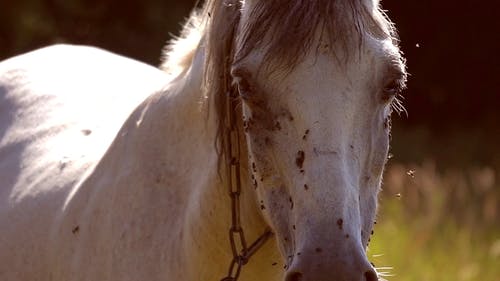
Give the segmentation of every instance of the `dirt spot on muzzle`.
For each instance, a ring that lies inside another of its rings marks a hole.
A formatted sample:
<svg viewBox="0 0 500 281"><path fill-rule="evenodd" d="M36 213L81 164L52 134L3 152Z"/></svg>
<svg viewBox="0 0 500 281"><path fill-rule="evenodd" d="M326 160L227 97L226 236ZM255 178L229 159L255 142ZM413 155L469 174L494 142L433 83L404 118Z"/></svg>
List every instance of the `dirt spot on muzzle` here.
<svg viewBox="0 0 500 281"><path fill-rule="evenodd" d="M342 218L341 218L337 220L337 225L340 231L341 230L343 229L343 224L344 222Z"/></svg>
<svg viewBox="0 0 500 281"><path fill-rule="evenodd" d="M301 150L302 151L298 151L296 157L296 162L295 162L298 168L301 169L303 168L303 166L305 159L305 152Z"/></svg>

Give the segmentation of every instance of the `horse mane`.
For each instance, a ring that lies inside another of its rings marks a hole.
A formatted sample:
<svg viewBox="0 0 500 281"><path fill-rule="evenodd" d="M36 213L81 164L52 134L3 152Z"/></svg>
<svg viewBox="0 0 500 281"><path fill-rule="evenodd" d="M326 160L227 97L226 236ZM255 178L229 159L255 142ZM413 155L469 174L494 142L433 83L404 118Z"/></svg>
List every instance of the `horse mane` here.
<svg viewBox="0 0 500 281"><path fill-rule="evenodd" d="M202 89L215 105L218 126L217 137L215 141L216 149L220 155L224 154L226 146L224 134L228 126L226 118L227 114L226 93L230 76L230 66L237 60L244 59L253 49L262 48L266 50L265 61L270 62L277 68L291 70L305 57L312 47L318 50L319 46L314 46L319 30L322 40L328 42L332 54L335 58L334 48L341 48L349 56L362 48L364 38L367 34L379 38L391 38L397 43L397 36L394 26L379 6L378 1L369 6L365 0L256 0L247 22L238 30L243 0L206 0L202 8L193 12L181 32L181 36L171 41L165 49L163 69L174 74L180 74L190 66L196 49L201 46L205 49L205 57L204 80ZM239 49L233 48L237 39Z"/></svg>
<svg viewBox="0 0 500 281"><path fill-rule="evenodd" d="M174 76L174 77L179 75L189 68L192 63L194 56L203 35L203 29L201 18L198 10L194 10L184 24L180 34L180 36L174 36L163 49L160 67L162 70Z"/></svg>

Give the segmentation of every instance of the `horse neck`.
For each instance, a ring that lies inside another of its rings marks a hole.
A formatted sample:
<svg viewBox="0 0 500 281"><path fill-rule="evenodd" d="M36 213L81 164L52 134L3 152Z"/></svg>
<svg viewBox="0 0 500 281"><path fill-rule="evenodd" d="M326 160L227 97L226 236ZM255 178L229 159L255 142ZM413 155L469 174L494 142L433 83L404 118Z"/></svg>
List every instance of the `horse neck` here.
<svg viewBox="0 0 500 281"><path fill-rule="evenodd" d="M216 106L201 92L202 86L204 57L204 51L201 47L196 53L191 66L182 77L178 78L171 85L172 102L171 110L179 111L174 115L183 116L179 119L184 121L183 130L174 136L181 138L175 142L192 148L182 149L180 153L187 153L191 151L190 160L186 164L190 166L181 168L192 170L195 175L188 174L191 179L183 178L179 181L190 181L191 185L183 187L179 191L186 194L185 210L179 210L185 213L183 225L185 251L189 256L190 263L196 268L193 279L197 279L196 274L204 273L203 279L209 279L210 274L215 278L221 278L226 271L232 257L228 233L231 222L231 200L228 194L229 189L225 161L221 160L220 171L218 163L219 156L215 148L215 140L218 126L217 121ZM241 176L242 192L240 198L241 221L248 243L252 242L264 232L266 225L262 217L248 170L248 157L244 135L240 126L241 166ZM215 265L211 261L215 258L221 261ZM187 155L176 155L177 158L185 158ZM272 252L276 248L271 246Z"/></svg>

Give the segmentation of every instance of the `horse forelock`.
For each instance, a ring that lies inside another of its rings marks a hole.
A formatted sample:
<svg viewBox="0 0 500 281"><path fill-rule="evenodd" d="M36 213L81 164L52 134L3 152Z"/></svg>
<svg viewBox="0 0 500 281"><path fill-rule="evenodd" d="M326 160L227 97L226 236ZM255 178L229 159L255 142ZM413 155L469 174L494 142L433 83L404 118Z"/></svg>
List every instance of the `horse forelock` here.
<svg viewBox="0 0 500 281"><path fill-rule="evenodd" d="M265 48L266 52L265 61L272 61L274 66L291 69L310 51L320 47L312 45L317 43L318 30L323 42L327 42L332 53L339 47L348 57L353 53L360 50L365 36L369 34L377 38L390 38L395 37L395 32L392 24L379 8L377 3L371 3L376 6L369 6L366 0L277 0L271 1L257 0L254 5L247 22L242 25L242 30L239 31L241 37L238 52L238 59L243 58L256 48Z"/></svg>

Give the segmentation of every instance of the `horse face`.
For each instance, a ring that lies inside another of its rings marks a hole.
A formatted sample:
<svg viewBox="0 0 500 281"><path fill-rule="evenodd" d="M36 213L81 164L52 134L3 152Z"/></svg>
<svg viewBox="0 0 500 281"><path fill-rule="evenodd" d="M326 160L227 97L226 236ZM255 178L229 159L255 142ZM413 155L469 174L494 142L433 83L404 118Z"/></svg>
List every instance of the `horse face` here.
<svg viewBox="0 0 500 281"><path fill-rule="evenodd" d="M238 85L243 103L243 115L250 162L257 194L262 206L264 216L274 231L287 266L287 280L377 280L377 275L366 258L365 249L369 241L376 214L378 193L389 145L391 105L404 79L404 67L399 51L390 38L378 39L367 35L355 56L348 54L345 49L323 42L322 36L316 36L314 46L293 69L282 68L272 64L279 63L280 57L266 62L266 50L257 48L236 62L232 70L233 79Z"/></svg>

